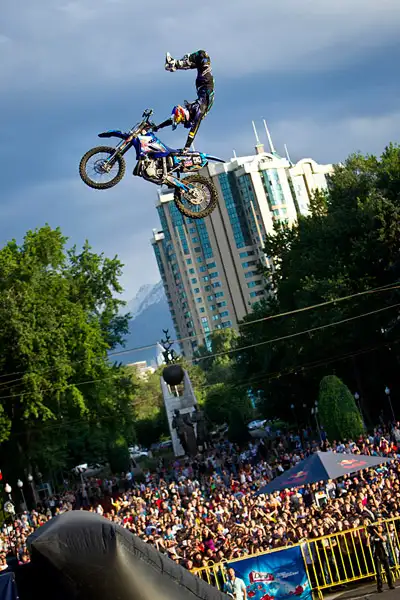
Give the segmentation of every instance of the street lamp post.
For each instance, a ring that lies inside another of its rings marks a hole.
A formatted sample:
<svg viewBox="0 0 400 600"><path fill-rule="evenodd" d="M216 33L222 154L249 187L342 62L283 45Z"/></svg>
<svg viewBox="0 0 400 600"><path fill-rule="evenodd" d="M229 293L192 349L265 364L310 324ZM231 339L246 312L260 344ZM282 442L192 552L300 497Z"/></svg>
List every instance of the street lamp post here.
<svg viewBox="0 0 400 600"><path fill-rule="evenodd" d="M317 431L321 442L321 440L322 440L320 427L318 417L318 403L316 400L315 405L316 406L311 409L311 414L314 415L316 423Z"/></svg>
<svg viewBox="0 0 400 600"><path fill-rule="evenodd" d="M354 396L356 403L358 409L362 419L364 431L366 428L363 412L361 406L360 398L360 394L356 391L354 394Z"/></svg>
<svg viewBox="0 0 400 600"><path fill-rule="evenodd" d="M391 399L391 391L387 385L385 388L385 393L388 399L390 408L392 414L393 422L395 422L395 416Z"/></svg>
<svg viewBox="0 0 400 600"><path fill-rule="evenodd" d="M34 479L32 475L33 474L29 474L27 478L29 483L31 486L33 499L35 507L36 507L37 503L37 498L36 491L34 483Z"/></svg>
<svg viewBox="0 0 400 600"><path fill-rule="evenodd" d="M12 488L11 487L7 482L4 489L6 493L9 497L10 502L12 500L11 497Z"/></svg>
<svg viewBox="0 0 400 600"><path fill-rule="evenodd" d="M4 488L5 493L7 494L9 499L4 504L4 509L5 513L8 513L11 522L12 524L13 515L15 514L15 510L11 495L12 491L11 487L7 482ZM9 547L9 551L12 552L12 546L11 533L10 526L7 526L8 543Z"/></svg>
<svg viewBox="0 0 400 600"><path fill-rule="evenodd" d="M24 510L27 510L27 505L23 490L23 484L22 480L18 479L17 484L18 488L20 489L21 495L23 500Z"/></svg>

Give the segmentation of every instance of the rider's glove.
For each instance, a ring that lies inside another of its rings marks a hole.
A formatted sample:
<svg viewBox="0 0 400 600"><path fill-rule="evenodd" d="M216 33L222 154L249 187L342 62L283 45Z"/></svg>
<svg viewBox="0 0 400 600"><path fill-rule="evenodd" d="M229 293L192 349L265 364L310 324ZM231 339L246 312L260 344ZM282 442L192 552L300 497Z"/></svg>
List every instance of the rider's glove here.
<svg viewBox="0 0 400 600"><path fill-rule="evenodd" d="M171 57L170 53L167 53L166 55L165 70L169 71L171 72L176 71L177 67L176 65L177 61Z"/></svg>

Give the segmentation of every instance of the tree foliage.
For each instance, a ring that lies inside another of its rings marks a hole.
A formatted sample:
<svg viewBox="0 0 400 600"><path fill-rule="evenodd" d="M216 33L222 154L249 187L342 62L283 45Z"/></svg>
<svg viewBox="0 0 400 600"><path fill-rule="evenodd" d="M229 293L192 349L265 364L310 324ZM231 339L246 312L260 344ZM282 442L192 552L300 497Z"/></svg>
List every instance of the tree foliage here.
<svg viewBox="0 0 400 600"><path fill-rule="evenodd" d="M204 403L205 412L210 423L214 425L229 424L229 436L232 441L241 441L248 436L247 423L253 418L253 409L248 394L248 385L237 385L235 370L236 363L230 351L235 349L238 337L237 333L233 330L217 330L210 336L211 348L200 347L197 355L198 363L205 374Z"/></svg>
<svg viewBox="0 0 400 600"><path fill-rule="evenodd" d="M318 394L319 382L324 375L337 373L353 392L358 391L372 421L377 417L377 398L384 398L384 387L397 379L398 366L399 314L400 293L397 285L400 279L400 148L390 144L380 158L352 154L343 165L336 167L327 192L315 195L309 216L301 217L295 227L280 226L266 239L265 252L273 261L273 268L264 270L271 296L256 306L254 311L242 324L237 345L242 351L235 353L235 371L240 380L247 379L255 391L262 390L264 399L263 412L268 416L290 417L290 405L295 404L298 415L305 421ZM375 292L363 293L378 288Z"/></svg>
<svg viewBox="0 0 400 600"><path fill-rule="evenodd" d="M127 330L129 316L121 317L118 312L123 303L117 296L122 291L119 281L123 266L117 258L111 259L93 252L87 242L80 251L76 247L66 250L67 240L59 230L46 227L27 233L21 245L14 240L6 244L0 251L0 440L0 458L2 466L18 476L35 467L44 473L101 458L107 460L111 447L122 438L127 439L134 437L132 401L135 387L124 368L111 363L107 355L122 339Z"/></svg>
<svg viewBox="0 0 400 600"><path fill-rule="evenodd" d="M356 439L363 431L363 421L352 394L346 385L336 376L331 375L325 377L321 380L318 401L318 407L321 423L326 431L329 439L334 440Z"/></svg>

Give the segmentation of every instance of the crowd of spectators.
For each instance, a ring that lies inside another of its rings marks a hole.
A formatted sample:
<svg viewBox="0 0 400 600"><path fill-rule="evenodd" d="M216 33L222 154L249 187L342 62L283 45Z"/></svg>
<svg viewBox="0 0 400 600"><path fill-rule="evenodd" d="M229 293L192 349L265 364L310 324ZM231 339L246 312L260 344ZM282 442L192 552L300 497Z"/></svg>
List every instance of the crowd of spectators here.
<svg viewBox="0 0 400 600"><path fill-rule="evenodd" d="M93 478L80 482L74 490L49 498L34 510L15 516L12 522L6 521L0 533L0 572L7 568L7 555L13 554L22 563L30 561L25 540L35 529L55 516L72 509L94 511L129 530L190 570L231 559L370 524L379 513L383 517L400 517L400 423L390 429L382 426L357 440L344 442L328 441L324 432L320 431L320 441L314 441L307 430L297 434L280 432L272 446L261 440L251 442L243 448L224 440L194 459L173 460L168 462L161 458L157 469L152 472L147 470L139 481L130 473L104 479ZM390 457L394 460L381 467L370 469L340 480L323 482L296 490L278 492L268 497L254 494L260 487L316 450Z"/></svg>

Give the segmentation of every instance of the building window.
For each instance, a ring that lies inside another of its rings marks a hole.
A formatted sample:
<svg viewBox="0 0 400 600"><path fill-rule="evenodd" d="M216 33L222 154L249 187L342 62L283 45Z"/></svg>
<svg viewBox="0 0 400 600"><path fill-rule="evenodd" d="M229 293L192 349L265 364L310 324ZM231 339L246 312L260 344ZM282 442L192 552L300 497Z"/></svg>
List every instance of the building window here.
<svg viewBox="0 0 400 600"><path fill-rule="evenodd" d="M256 265L256 261L248 261L250 262L246 262L242 263L242 267L244 268L248 268L249 267L254 266Z"/></svg>
<svg viewBox="0 0 400 600"><path fill-rule="evenodd" d="M255 255L255 252L253 251L244 251L246 252L242 252L239 254L240 258L246 258L246 257Z"/></svg>
<svg viewBox="0 0 400 600"><path fill-rule="evenodd" d="M196 294L200 293L200 288L196 288L192 291L194 291L194 294Z"/></svg>
<svg viewBox="0 0 400 600"><path fill-rule="evenodd" d="M195 269L194 268L190 268L189 270L189 274L195 274Z"/></svg>
<svg viewBox="0 0 400 600"><path fill-rule="evenodd" d="M221 318L229 316L229 311L224 311L220 313L220 316Z"/></svg>
<svg viewBox="0 0 400 600"><path fill-rule="evenodd" d="M215 278L219 276L219 273L218 272L214 272L209 274L210 279L211 279Z"/></svg>
<svg viewBox="0 0 400 600"><path fill-rule="evenodd" d="M209 308L210 311L214 311L216 310L216 306L214 305L210 305Z"/></svg>
<svg viewBox="0 0 400 600"><path fill-rule="evenodd" d="M217 314L212 316L212 320L215 321L219 319L219 315Z"/></svg>
<svg viewBox="0 0 400 600"><path fill-rule="evenodd" d="M198 303L202 303L202 299L203 298L199 297L197 298L196 299L197 304Z"/></svg>
<svg viewBox="0 0 400 600"><path fill-rule="evenodd" d="M191 227L189 230L190 235L191 234L195 234L196 233L196 229L195 227Z"/></svg>
<svg viewBox="0 0 400 600"><path fill-rule="evenodd" d="M198 282L199 281L195 278L192 278L191 281L192 284L197 284Z"/></svg>
<svg viewBox="0 0 400 600"><path fill-rule="evenodd" d="M209 281L209 276L205 276L201 279L205 282Z"/></svg>
<svg viewBox="0 0 400 600"><path fill-rule="evenodd" d="M222 297L224 296L224 292L216 292L215 295L216 298Z"/></svg>
<svg viewBox="0 0 400 600"><path fill-rule="evenodd" d="M201 252L201 247L195 247L194 250L194 252L199 253Z"/></svg>
<svg viewBox="0 0 400 600"><path fill-rule="evenodd" d="M202 263L203 262L203 258L200 256L199 257L198 256L196 260L198 263Z"/></svg>
<svg viewBox="0 0 400 600"><path fill-rule="evenodd" d="M225 301L221 301L223 302L218 302L217 305L219 308L222 307L227 306L227 302Z"/></svg>
<svg viewBox="0 0 400 600"><path fill-rule="evenodd" d="M207 268L210 269L214 268L216 267L216 263L214 262L207 264Z"/></svg>
<svg viewBox="0 0 400 600"><path fill-rule="evenodd" d="M214 299L214 295L209 295L208 297L207 295L207 300L209 301L213 301Z"/></svg>
<svg viewBox="0 0 400 600"><path fill-rule="evenodd" d="M247 283L247 287L250 288L255 287L262 284L262 282L261 280L257 280L255 281L254 281Z"/></svg>
<svg viewBox="0 0 400 600"><path fill-rule="evenodd" d="M206 266L201 266L200 268L199 266L199 271L202 272L206 272L207 269Z"/></svg>
<svg viewBox="0 0 400 600"><path fill-rule="evenodd" d="M192 237L192 243L199 243L199 238L197 237Z"/></svg>
<svg viewBox="0 0 400 600"><path fill-rule="evenodd" d="M264 292L260 290L258 291L254 291L250 293L250 297L252 298L260 296L262 296Z"/></svg>
<svg viewBox="0 0 400 600"><path fill-rule="evenodd" d="M226 321L221 323L222 328L232 327L230 326L232 326L232 322L230 321Z"/></svg>
<svg viewBox="0 0 400 600"><path fill-rule="evenodd" d="M214 282L212 285L213 288L217 288L221 287L221 282L217 281L218 282Z"/></svg>
<svg viewBox="0 0 400 600"><path fill-rule="evenodd" d="M250 278L258 275L257 271L252 271L245 273L245 278Z"/></svg>
<svg viewBox="0 0 400 600"><path fill-rule="evenodd" d="M192 264L192 259L190 258L188 259L186 259L187 266L188 265Z"/></svg>
<svg viewBox="0 0 400 600"><path fill-rule="evenodd" d="M200 313L205 313L205 308L204 307L200 307Z"/></svg>
<svg viewBox="0 0 400 600"><path fill-rule="evenodd" d="M201 320L202 324L207 324L208 322L208 321L207 317L202 317Z"/></svg>
<svg viewBox="0 0 400 600"><path fill-rule="evenodd" d="M206 285L205 287L204 285L204 291L208 292L212 290L210 289L212 289L210 285Z"/></svg>

